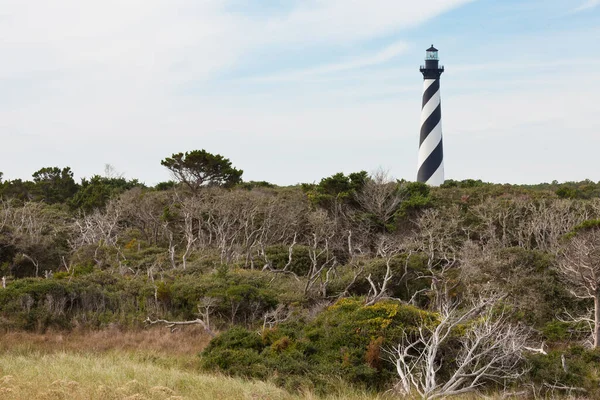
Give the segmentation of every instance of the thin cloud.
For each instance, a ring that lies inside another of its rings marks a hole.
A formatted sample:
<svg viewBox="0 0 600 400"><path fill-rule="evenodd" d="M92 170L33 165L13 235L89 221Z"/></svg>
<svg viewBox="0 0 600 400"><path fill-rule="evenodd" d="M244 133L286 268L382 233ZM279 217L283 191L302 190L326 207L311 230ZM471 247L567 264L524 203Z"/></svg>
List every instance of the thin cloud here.
<svg viewBox="0 0 600 400"><path fill-rule="evenodd" d="M0 31L0 53L3 61L0 65L0 78L11 78L41 71L64 71L71 76L88 74L90 68L117 75L123 75L128 81L133 75L138 82L143 76L147 79L146 84L155 86L158 82L174 84L190 81L207 81L226 70L238 67L246 55L275 46L293 51L295 43L302 42L304 48L338 45L350 46L420 24L445 12L475 0L431 0L422 4L409 0L295 0L294 5L285 12L272 15L229 13L227 6L232 0L110 0L95 3L72 0L58 0L51 2L44 0L0 0L2 4ZM335 71L357 68L353 64L363 62L351 60L343 65L331 66Z"/></svg>
<svg viewBox="0 0 600 400"><path fill-rule="evenodd" d="M295 42L313 41L335 43L351 43L358 40L363 40L392 33L399 29L417 26L424 22L453 9L476 0L431 0L420 2L408 0L322 0L302 1L298 0L294 9L288 14L267 20L265 26L274 41Z"/></svg>
<svg viewBox="0 0 600 400"><path fill-rule="evenodd" d="M544 69L556 67L561 67L579 65L584 65L591 66L600 65L600 59L578 58L573 59L568 59L537 62L530 62L526 61L518 62L513 61L504 63L481 63L459 64L452 66L452 71L458 73L466 73L478 71L499 71L518 70L539 68Z"/></svg>
<svg viewBox="0 0 600 400"><path fill-rule="evenodd" d="M408 45L403 42L397 42L374 54L365 55L343 62L324 65L318 67L299 70L266 76L253 78L248 79L251 81L258 82L285 81L293 81L305 78L324 75L357 69L379 65L387 62L393 59L403 53L408 49Z"/></svg>
<svg viewBox="0 0 600 400"><path fill-rule="evenodd" d="M574 9L573 10L574 13L580 12L592 9L597 7L600 6L600 0L587 0L587 1L578 7Z"/></svg>

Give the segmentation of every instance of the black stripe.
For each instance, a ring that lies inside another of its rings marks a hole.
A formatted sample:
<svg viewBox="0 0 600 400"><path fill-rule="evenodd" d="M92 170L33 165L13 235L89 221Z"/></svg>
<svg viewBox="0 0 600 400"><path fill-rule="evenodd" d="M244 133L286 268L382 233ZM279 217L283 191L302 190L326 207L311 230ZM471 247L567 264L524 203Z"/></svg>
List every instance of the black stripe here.
<svg viewBox="0 0 600 400"><path fill-rule="evenodd" d="M421 145L436 126L440 123L441 119L441 102L427 119L423 123L421 127L420 136L420 141L419 145Z"/></svg>
<svg viewBox="0 0 600 400"><path fill-rule="evenodd" d="M441 80L437 79L424 91L423 96L422 103L422 107L424 107L427 103L435 94L435 93L439 91L440 87L440 81Z"/></svg>
<svg viewBox="0 0 600 400"><path fill-rule="evenodd" d="M437 170L442 163L443 159L443 150L442 139L440 141L434 150L427 158L424 162L419 169L416 181L426 183Z"/></svg>

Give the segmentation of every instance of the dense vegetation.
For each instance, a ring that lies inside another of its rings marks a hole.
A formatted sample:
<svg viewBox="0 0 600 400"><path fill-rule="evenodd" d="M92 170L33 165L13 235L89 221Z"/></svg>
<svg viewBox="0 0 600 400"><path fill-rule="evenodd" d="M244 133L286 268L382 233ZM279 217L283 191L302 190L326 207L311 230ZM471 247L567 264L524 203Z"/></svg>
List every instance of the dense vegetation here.
<svg viewBox="0 0 600 400"><path fill-rule="evenodd" d="M216 336L202 354L201 368L243 377L268 380L293 391L307 388L326 393L341 381L361 389L382 392L392 388L398 393L430 398L471 391L508 391L523 395L570 394L598 395L599 328L600 268L600 185L590 181L528 186L490 184L479 181L447 181L440 189L418 183L392 180L383 173L339 173L312 184L281 188L266 182L242 182L242 173L223 157L202 150L176 154L162 161L176 179L150 187L110 172L75 182L71 168L41 168L30 181L0 179L0 272L5 287L0 289L0 326L6 330L142 329L151 324L197 323ZM508 349L502 338L512 338L513 350ZM482 354L478 359L469 359L469 354Z"/></svg>

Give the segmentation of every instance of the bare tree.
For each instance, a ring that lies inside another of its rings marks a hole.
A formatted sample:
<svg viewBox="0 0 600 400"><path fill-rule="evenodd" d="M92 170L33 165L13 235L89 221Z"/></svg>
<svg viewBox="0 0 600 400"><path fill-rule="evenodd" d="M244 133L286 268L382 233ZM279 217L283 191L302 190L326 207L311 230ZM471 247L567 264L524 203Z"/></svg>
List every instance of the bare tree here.
<svg viewBox="0 0 600 400"><path fill-rule="evenodd" d="M338 298L347 297L351 288L363 274L365 269L365 261L368 260L370 255L368 251L363 251L363 247L364 243L361 243L360 240L367 241L369 240L368 236L368 232L360 232L359 240L354 240L354 231L350 229L347 233L346 239L348 258L347 266L349 267L352 272L352 277L346 286L345 289L338 294Z"/></svg>
<svg viewBox="0 0 600 400"><path fill-rule="evenodd" d="M122 218L123 211L118 202L112 199L106 206L106 210L102 211L98 209L89 214L82 213L73 223L73 229L74 233L72 237L69 241L71 248L74 250L86 245L104 245L116 247L121 231L120 223Z"/></svg>
<svg viewBox="0 0 600 400"><path fill-rule="evenodd" d="M519 246L527 248L531 248L531 236L527 226L529 222L531 210L529 206L532 200L520 198L499 199L490 197L481 203L471 208L472 215L477 218L480 222L474 233L478 235L483 242L487 243L500 245L504 247Z"/></svg>
<svg viewBox="0 0 600 400"><path fill-rule="evenodd" d="M49 233L48 231L49 227L53 221L44 204L35 202L27 202L21 207L12 208L8 216L8 224L13 228L13 234L18 240L28 244L41 242L45 239L45 235ZM9 209L4 210L9 212Z"/></svg>
<svg viewBox="0 0 600 400"><path fill-rule="evenodd" d="M122 222L123 210L120 203L115 200L111 200L103 211L97 209L88 214L82 213L73 223L71 229L72 233L68 241L72 252L76 252L79 249L86 246L94 246L94 260L98 266L102 266L105 261L99 255L101 249L106 246L116 251L116 261L123 273L125 268L122 268L122 262L125 258L121 250L119 243L119 239L123 231Z"/></svg>
<svg viewBox="0 0 600 400"><path fill-rule="evenodd" d="M395 389L401 394L408 396L417 395L424 399L432 399L476 391L489 382L504 383L517 379L526 371L520 366L529 336L529 331L525 326L511 324L506 313L493 308L499 296L493 296L485 298L481 298L462 311L457 304L445 303L442 308L438 325L424 322L419 328L415 338L405 334L404 340L393 349L388 351L395 366L399 379ZM450 338L451 334L460 325L464 330L457 356L452 360L447 361L441 356ZM444 375L438 373L444 366L447 370Z"/></svg>
<svg viewBox="0 0 600 400"><path fill-rule="evenodd" d="M594 206L595 202L588 204L577 200L559 199L543 199L535 201L527 197L505 198L490 198L471 208L471 213L479 222L474 231L483 243L506 247L517 246L529 249L536 249L544 251L553 251L559 243L559 239L574 226L597 214Z"/></svg>
<svg viewBox="0 0 600 400"><path fill-rule="evenodd" d="M597 348L600 347L600 220L591 220L575 228L568 243L559 260L558 267L563 277L571 286L571 293L578 298L585 299L593 299L594 305L593 317L594 325L592 333L593 343L593 347Z"/></svg>
<svg viewBox="0 0 600 400"><path fill-rule="evenodd" d="M253 269L257 260L267 263L266 248L271 245L291 242L298 229L298 223L306 212L305 202L295 198L290 198L283 201L282 197L289 197L266 190L226 190L212 186L191 197L178 200L182 220L179 225L181 227L179 235L184 243L186 257L196 250L204 250L209 249L218 251L222 263L241 262Z"/></svg>
<svg viewBox="0 0 600 400"><path fill-rule="evenodd" d="M374 216L380 225L384 232L386 225L392 222L393 218L397 211L402 201L402 197L399 190L399 184L389 177L387 171L382 170L378 170L366 181L364 186L360 192L356 194L356 199L364 211Z"/></svg>
<svg viewBox="0 0 600 400"><path fill-rule="evenodd" d="M264 250L264 246L262 252L264 260L265 260L265 264L262 270L280 274L288 274L293 276L297 280L299 280L298 276L294 272L289 269L292 265L294 258L293 256L294 252L294 248L297 243L297 234L295 234L292 243L288 247L288 259L286 263L283 268L274 268L272 264L269 260L269 258Z"/></svg>
<svg viewBox="0 0 600 400"><path fill-rule="evenodd" d="M9 223L10 219L14 212L13 201L9 200L5 200L0 198L0 233L4 231L4 229Z"/></svg>
<svg viewBox="0 0 600 400"><path fill-rule="evenodd" d="M120 179L124 177L124 173L118 172L115 167L111 164L110 163L106 163L104 167L104 177L110 179Z"/></svg>
<svg viewBox="0 0 600 400"><path fill-rule="evenodd" d="M596 333L595 328L594 307L587 307L586 311L580 314L574 314L565 309L562 313L556 316L559 321L573 325L570 330L571 334L579 338L583 336L587 336L584 342L591 347L593 346Z"/></svg>
<svg viewBox="0 0 600 400"><path fill-rule="evenodd" d="M308 294L315 284L319 282L319 291L322 297L326 297L326 292L332 273L337 265L337 259L334 251L336 246L337 232L334 224L325 211L321 210L315 210L307 216L310 231L308 251L310 260L310 264L306 279L304 294Z"/></svg>
<svg viewBox="0 0 600 400"><path fill-rule="evenodd" d="M39 260L36 258L24 253L22 253L21 256L31 262L34 266L35 276L38 277L39 275Z"/></svg>
<svg viewBox="0 0 600 400"><path fill-rule="evenodd" d="M385 261L386 271L380 282L375 282L370 273L366 278L371 288L366 300L366 305L372 305L381 300L388 298L388 286L394 275L392 269L392 261L403 249L402 243L396 238L386 235L382 235L379 240L377 248L377 256L381 257ZM407 263L405 263L405 270L403 275L400 280L407 274ZM410 257L410 250L407 259Z"/></svg>
<svg viewBox="0 0 600 400"><path fill-rule="evenodd" d="M267 311L263 316L263 326L262 330L271 329L276 326L286 321L292 316L293 308L288 309L285 305L279 304L277 308Z"/></svg>
<svg viewBox="0 0 600 400"><path fill-rule="evenodd" d="M182 321L170 321L162 319L158 319L154 320L149 317L148 316L144 322L150 325L163 324L169 328L173 329L177 326L194 325L199 325L212 337L216 336L210 325L210 317L212 310L217 304L217 299L209 297L203 297L198 305L198 310L200 317L194 320Z"/></svg>
<svg viewBox="0 0 600 400"><path fill-rule="evenodd" d="M428 272L420 277L432 280L430 290L433 297L433 308L438 311L442 309L442 305L449 289L447 275L450 270L458 265L461 236L461 215L458 207L450 207L446 209L429 209L424 211L416 221L418 232L412 239L412 245L413 249L425 255L427 261L426 268Z"/></svg>
<svg viewBox="0 0 600 400"><path fill-rule="evenodd" d="M529 202L528 207L530 215L523 225L522 229L531 240L528 241L537 249L543 251L555 251L559 246L561 237L573 227L581 223L590 217L590 213L585 204L580 201L576 201L567 199L554 199L552 200L542 200L538 202Z"/></svg>
<svg viewBox="0 0 600 400"><path fill-rule="evenodd" d="M168 246L168 255L171 266L172 269L176 269L177 266L175 260L176 246L174 242L173 234L174 233L169 230L169 224L165 222L164 226L164 230L168 231L168 239L169 237Z"/></svg>
<svg viewBox="0 0 600 400"><path fill-rule="evenodd" d="M64 212L47 206L39 202L26 202L20 207L9 201L1 201L0 206L0 233L5 229L11 233L4 236L7 242L19 249L18 261L28 261L34 268L35 277L39 275L40 266L49 261L49 253L56 248L56 239L69 234L69 216ZM54 254L57 259L51 261L58 263L58 255Z"/></svg>
<svg viewBox="0 0 600 400"><path fill-rule="evenodd" d="M120 195L116 201L118 207L122 213L121 218L127 221L128 227L135 227L139 232L142 239L152 245L157 245L165 242L168 238L168 232L165 228L163 218L163 214L166 207L170 206L171 199L169 193L164 191L153 192L137 187L127 191Z"/></svg>
<svg viewBox="0 0 600 400"><path fill-rule="evenodd" d="M183 227L183 231L186 245L184 253L182 256L182 268L185 270L187 266L187 260L193 249L194 244L198 239L194 232L194 217L192 211L184 207L183 206L182 211L184 224ZM173 245L170 251L174 254L175 250Z"/></svg>

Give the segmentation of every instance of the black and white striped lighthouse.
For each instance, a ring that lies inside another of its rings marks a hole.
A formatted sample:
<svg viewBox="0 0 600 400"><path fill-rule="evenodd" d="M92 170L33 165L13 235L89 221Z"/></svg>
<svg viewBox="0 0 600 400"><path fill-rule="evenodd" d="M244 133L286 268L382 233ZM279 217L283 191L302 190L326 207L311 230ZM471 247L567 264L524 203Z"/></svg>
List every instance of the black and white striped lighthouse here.
<svg viewBox="0 0 600 400"><path fill-rule="evenodd" d="M424 78L419 149L418 158L418 168L417 181L425 183L432 186L438 186L444 183L443 149L442 138L441 111L440 88L440 76L444 71L444 67L439 65L438 50L432 45L426 52L425 65L419 68Z"/></svg>

